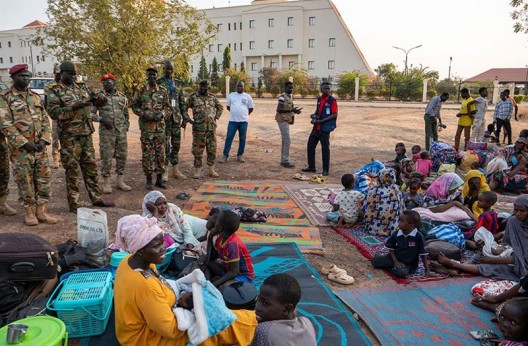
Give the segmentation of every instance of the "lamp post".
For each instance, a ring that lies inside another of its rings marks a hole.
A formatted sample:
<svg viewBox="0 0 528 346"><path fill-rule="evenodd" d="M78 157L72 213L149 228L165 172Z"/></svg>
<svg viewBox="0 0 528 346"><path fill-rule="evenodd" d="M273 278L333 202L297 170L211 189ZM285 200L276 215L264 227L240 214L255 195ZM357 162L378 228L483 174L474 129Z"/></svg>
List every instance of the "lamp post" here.
<svg viewBox="0 0 528 346"><path fill-rule="evenodd" d="M452 57L449 58L450 60L448 74L448 80L450 80L451 72Z"/></svg>
<svg viewBox="0 0 528 346"><path fill-rule="evenodd" d="M28 39L20 39L21 42L24 42L28 44L30 48L30 55L31 63L32 73L35 73L33 58L32 47L31 41Z"/></svg>
<svg viewBox="0 0 528 346"><path fill-rule="evenodd" d="M408 56L411 51L418 48L422 47L422 45L418 45L418 46L413 47L407 50L404 49L396 46L393 46L393 48L403 51L405 54L405 74L407 74L408 70L408 66L407 64L408 60Z"/></svg>

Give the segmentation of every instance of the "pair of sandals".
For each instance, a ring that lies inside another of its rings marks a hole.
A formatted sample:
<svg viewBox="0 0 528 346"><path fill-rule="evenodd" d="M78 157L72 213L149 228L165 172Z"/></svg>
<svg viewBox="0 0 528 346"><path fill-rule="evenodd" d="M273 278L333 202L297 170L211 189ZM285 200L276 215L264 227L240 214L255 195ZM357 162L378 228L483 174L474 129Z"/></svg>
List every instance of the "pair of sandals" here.
<svg viewBox="0 0 528 346"><path fill-rule="evenodd" d="M321 271L322 274L327 276L329 280L345 285L349 285L353 284L355 280L352 276L348 275L347 271L338 267L334 264L326 264L322 266Z"/></svg>
<svg viewBox="0 0 528 346"><path fill-rule="evenodd" d="M319 184L325 184L325 180L324 176L320 175L315 175L311 178L311 182Z"/></svg>

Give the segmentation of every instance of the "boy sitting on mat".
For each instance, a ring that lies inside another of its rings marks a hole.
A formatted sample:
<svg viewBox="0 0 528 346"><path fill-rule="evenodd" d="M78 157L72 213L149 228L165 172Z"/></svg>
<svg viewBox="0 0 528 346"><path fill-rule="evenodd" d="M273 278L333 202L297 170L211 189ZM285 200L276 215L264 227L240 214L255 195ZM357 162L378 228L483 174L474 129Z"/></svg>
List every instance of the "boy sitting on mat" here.
<svg viewBox="0 0 528 346"><path fill-rule="evenodd" d="M295 345L312 346L317 345L314 327L308 318L304 317L296 317L296 307L301 297L301 289L297 280L293 277L287 274L282 273L272 275L265 279L260 289L258 299L255 310L258 323L251 346L291 346Z"/></svg>
<svg viewBox="0 0 528 346"><path fill-rule="evenodd" d="M371 261L372 265L376 268L384 268L389 269L390 273L397 277L402 278L414 273L418 267L419 258L421 258L425 268L425 276L430 276L429 266L426 253L424 248L425 244L425 238L417 229L420 223L420 216L417 211L410 210L406 210L401 213L399 224L399 228L398 232L394 232L387 240L385 245L389 250L389 254L376 254Z"/></svg>
<svg viewBox="0 0 528 346"><path fill-rule="evenodd" d="M221 286L230 284L237 281L242 282L253 282L254 274L252 259L246 246L242 241L235 233L238 229L240 225L240 217L232 211L228 210L221 210L217 215L216 223L211 235L219 235L214 241L214 247L218 255L215 261L212 258L208 265L212 276L211 280L215 286L221 288Z"/></svg>
<svg viewBox="0 0 528 346"><path fill-rule="evenodd" d="M353 174L346 174L342 176L341 181L344 189L336 194L335 198L332 204L333 210L327 214L327 219L333 222L337 222L337 227L351 227L361 220L363 215L361 207L366 196L359 191L353 190L355 179Z"/></svg>

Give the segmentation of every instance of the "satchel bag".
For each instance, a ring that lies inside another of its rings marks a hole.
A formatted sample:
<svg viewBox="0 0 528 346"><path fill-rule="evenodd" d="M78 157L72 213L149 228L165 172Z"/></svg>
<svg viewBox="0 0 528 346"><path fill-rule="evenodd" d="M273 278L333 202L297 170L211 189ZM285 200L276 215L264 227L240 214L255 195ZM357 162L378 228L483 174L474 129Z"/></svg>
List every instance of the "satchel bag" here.
<svg viewBox="0 0 528 346"><path fill-rule="evenodd" d="M173 271L178 276L187 266L196 261L200 257L197 251L190 249L178 249L173 255L171 264L169 267L169 271Z"/></svg>

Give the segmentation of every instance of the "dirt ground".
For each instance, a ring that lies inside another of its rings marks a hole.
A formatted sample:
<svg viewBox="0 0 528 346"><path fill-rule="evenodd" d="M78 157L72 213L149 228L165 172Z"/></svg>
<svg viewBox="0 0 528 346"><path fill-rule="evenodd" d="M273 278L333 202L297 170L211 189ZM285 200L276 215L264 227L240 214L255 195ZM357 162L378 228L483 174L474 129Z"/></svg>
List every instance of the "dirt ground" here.
<svg viewBox="0 0 528 346"><path fill-rule="evenodd" d="M394 159L394 143L405 142L409 153L411 145L418 144L424 147L423 112L426 104L378 103L359 103L344 101L339 103L338 128L332 133L330 175L326 182L339 184L341 175L354 171L374 158L382 161ZM306 142L311 129L308 116L315 107L315 99L296 100L296 105L304 108L303 113L296 117L294 125L290 127L292 141L291 150L291 162L297 165L293 170L280 167L280 132L274 119L276 103L273 99L255 100L255 110L251 116L246 147L246 163L240 163L232 158L226 163L216 165L221 180L246 181L294 181L290 178L306 165ZM28 227L23 224L24 215L23 208L15 201L17 194L13 178L10 182L10 204L18 209L18 215L11 217L0 215L0 221L3 225L0 232L26 232L40 235L54 243L61 243L70 238L76 239L76 215L68 211L63 169L52 169L52 188L53 194L48 210L62 221L52 226L42 224L34 227ZM355 287L370 287L382 285L391 280L380 270L373 269L367 260L341 236L327 228L322 228L321 235L326 256L307 255L308 259L317 270L325 263L334 263L356 278ZM112 241L117 221L120 217L133 213L140 213L142 199L146 192L144 176L141 169L141 152L137 117L131 113L131 128L129 134L128 161L126 169L126 182L134 188L129 193L115 190L115 175L112 179L115 193L105 195L105 199L116 203L117 207L106 209ZM170 201L180 205L184 203L174 198L179 193L186 192L192 195L203 181L190 178L184 181L170 179L169 188L164 193ZM440 139L453 144L457 119L455 115L459 106L452 104L445 104L441 116L448 127L440 133ZM192 133L189 127L183 135L180 153L180 167L184 174L192 175L193 158L191 152ZM229 113L225 110L219 122L217 134L218 142L217 158L222 155ZM526 117L518 122L512 122L514 136L528 126ZM85 190L81 184L81 198L89 207L89 200ZM236 159L238 139L235 139L230 153ZM320 148L316 150L317 169L321 169ZM324 280L334 289L342 289L347 287ZM95 148L98 154L98 135L94 134ZM493 111L488 109L487 119L491 119ZM225 98L220 102L225 105ZM205 174L205 179L212 179Z"/></svg>

